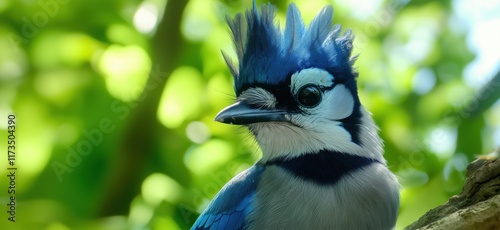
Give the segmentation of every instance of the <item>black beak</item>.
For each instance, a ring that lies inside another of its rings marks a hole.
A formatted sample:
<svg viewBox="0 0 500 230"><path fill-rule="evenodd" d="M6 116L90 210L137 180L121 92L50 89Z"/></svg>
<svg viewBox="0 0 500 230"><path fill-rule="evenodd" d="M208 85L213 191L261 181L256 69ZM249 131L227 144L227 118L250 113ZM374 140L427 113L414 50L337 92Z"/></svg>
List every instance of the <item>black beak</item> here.
<svg viewBox="0 0 500 230"><path fill-rule="evenodd" d="M256 123L260 122L281 121L287 121L285 118L286 111L272 110L253 108L241 101L239 101L225 108L217 114L214 120L220 122L230 124L242 125Z"/></svg>

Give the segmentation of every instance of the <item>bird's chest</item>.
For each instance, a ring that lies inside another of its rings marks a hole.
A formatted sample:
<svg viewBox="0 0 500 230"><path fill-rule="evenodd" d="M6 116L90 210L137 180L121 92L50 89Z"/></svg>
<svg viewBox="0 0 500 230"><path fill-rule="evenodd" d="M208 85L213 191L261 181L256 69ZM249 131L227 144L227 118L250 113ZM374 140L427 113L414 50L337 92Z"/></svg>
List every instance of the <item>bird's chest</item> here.
<svg viewBox="0 0 500 230"><path fill-rule="evenodd" d="M336 229L370 229L365 226L374 226L374 222L386 218L377 213L384 209L375 201L383 198L380 193L372 192L368 183L358 183L357 178L365 176L364 170L357 171L351 176L341 179L338 183L330 185L320 185L295 177L279 167L268 167L262 176L257 190L253 213L248 218L252 221L247 229L332 229L332 225Z"/></svg>
<svg viewBox="0 0 500 230"><path fill-rule="evenodd" d="M308 182L292 176L288 175L287 172L277 167L273 167L265 172L262 177L258 191L256 195L255 211L251 217L254 221L250 229L316 229L310 223L318 223L317 227L324 226L331 226L330 219L330 215L334 214L336 208L335 207L338 198L335 194L335 189L331 186L315 186Z"/></svg>

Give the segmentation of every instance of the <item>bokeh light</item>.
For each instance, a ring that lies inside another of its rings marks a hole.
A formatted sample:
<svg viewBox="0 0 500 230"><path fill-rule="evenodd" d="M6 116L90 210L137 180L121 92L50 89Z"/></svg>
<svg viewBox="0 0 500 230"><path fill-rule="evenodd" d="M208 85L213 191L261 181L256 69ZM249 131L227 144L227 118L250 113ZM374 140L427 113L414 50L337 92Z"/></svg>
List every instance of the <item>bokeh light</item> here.
<svg viewBox="0 0 500 230"><path fill-rule="evenodd" d="M0 152L7 148L7 115L15 114L19 173L16 195L19 221L14 224L0 220L0 229L188 229L201 211L228 180L257 161L261 152L248 131L243 128L214 122L215 115L235 100L232 77L221 54L221 50L237 62L226 19L250 7L253 2L227 0L21 1L7 0L0 3ZM495 0L409 1L333 1L279 0L271 2L278 6L277 21L284 28L287 4L295 2L308 24L323 6L330 4L334 7L334 21L355 34L353 55L359 55L355 65L359 73L358 81L360 102L373 114L385 146L385 158L404 188L401 192L401 207L396 229L402 229L430 209L444 203L461 191L467 164L478 156L490 153L500 146L500 111L498 75L500 68L500 31L500 2ZM0 202L5 204L10 200L7 181L0 179ZM75 151L83 143L90 143L88 154ZM0 168L0 175L7 175L6 162ZM104 120L112 129L105 131L100 127Z"/></svg>

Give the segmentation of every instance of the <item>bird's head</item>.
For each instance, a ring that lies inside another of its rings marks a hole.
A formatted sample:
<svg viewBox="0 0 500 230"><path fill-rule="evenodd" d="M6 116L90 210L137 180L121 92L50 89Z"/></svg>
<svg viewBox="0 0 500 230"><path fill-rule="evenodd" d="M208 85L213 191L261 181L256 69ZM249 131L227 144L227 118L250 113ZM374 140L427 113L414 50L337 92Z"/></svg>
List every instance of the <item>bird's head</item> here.
<svg viewBox="0 0 500 230"><path fill-rule="evenodd" d="M253 8L247 11L245 15L239 14L233 19L227 19L232 33L238 59L237 66L223 53L225 59L234 77L237 98L236 103L224 109L216 116L215 120L224 123L246 125L255 136L264 154L262 161L267 161L279 157L292 158L303 154L316 153L322 150L331 150L373 158L380 161L384 161L381 154L382 150L376 127L370 116L361 105L357 93L356 80L357 74L353 67L355 57L351 57L353 36L350 31L341 34L341 26L332 24L333 10L331 6L324 7L306 28L295 4L289 5L284 32L274 23L275 9L273 5L262 5L260 11L254 3Z"/></svg>

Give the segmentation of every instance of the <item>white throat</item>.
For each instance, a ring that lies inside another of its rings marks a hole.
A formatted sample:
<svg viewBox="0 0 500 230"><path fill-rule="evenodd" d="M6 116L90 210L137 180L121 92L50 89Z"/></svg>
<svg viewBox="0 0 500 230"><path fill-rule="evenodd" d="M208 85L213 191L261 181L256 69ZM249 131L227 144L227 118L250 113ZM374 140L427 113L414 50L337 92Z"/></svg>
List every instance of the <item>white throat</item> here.
<svg viewBox="0 0 500 230"><path fill-rule="evenodd" d="M382 142L378 135L378 129L369 113L361 106L361 122L359 129L359 144L354 143L350 134L342 127L340 122L330 120L326 121L317 121L313 127L299 127L286 122L271 122L257 123L249 125L250 130L254 133L256 139L263 153L261 162L266 162L273 159L280 158L293 158L305 154L317 153L321 150L331 150L374 159L384 163Z"/></svg>

